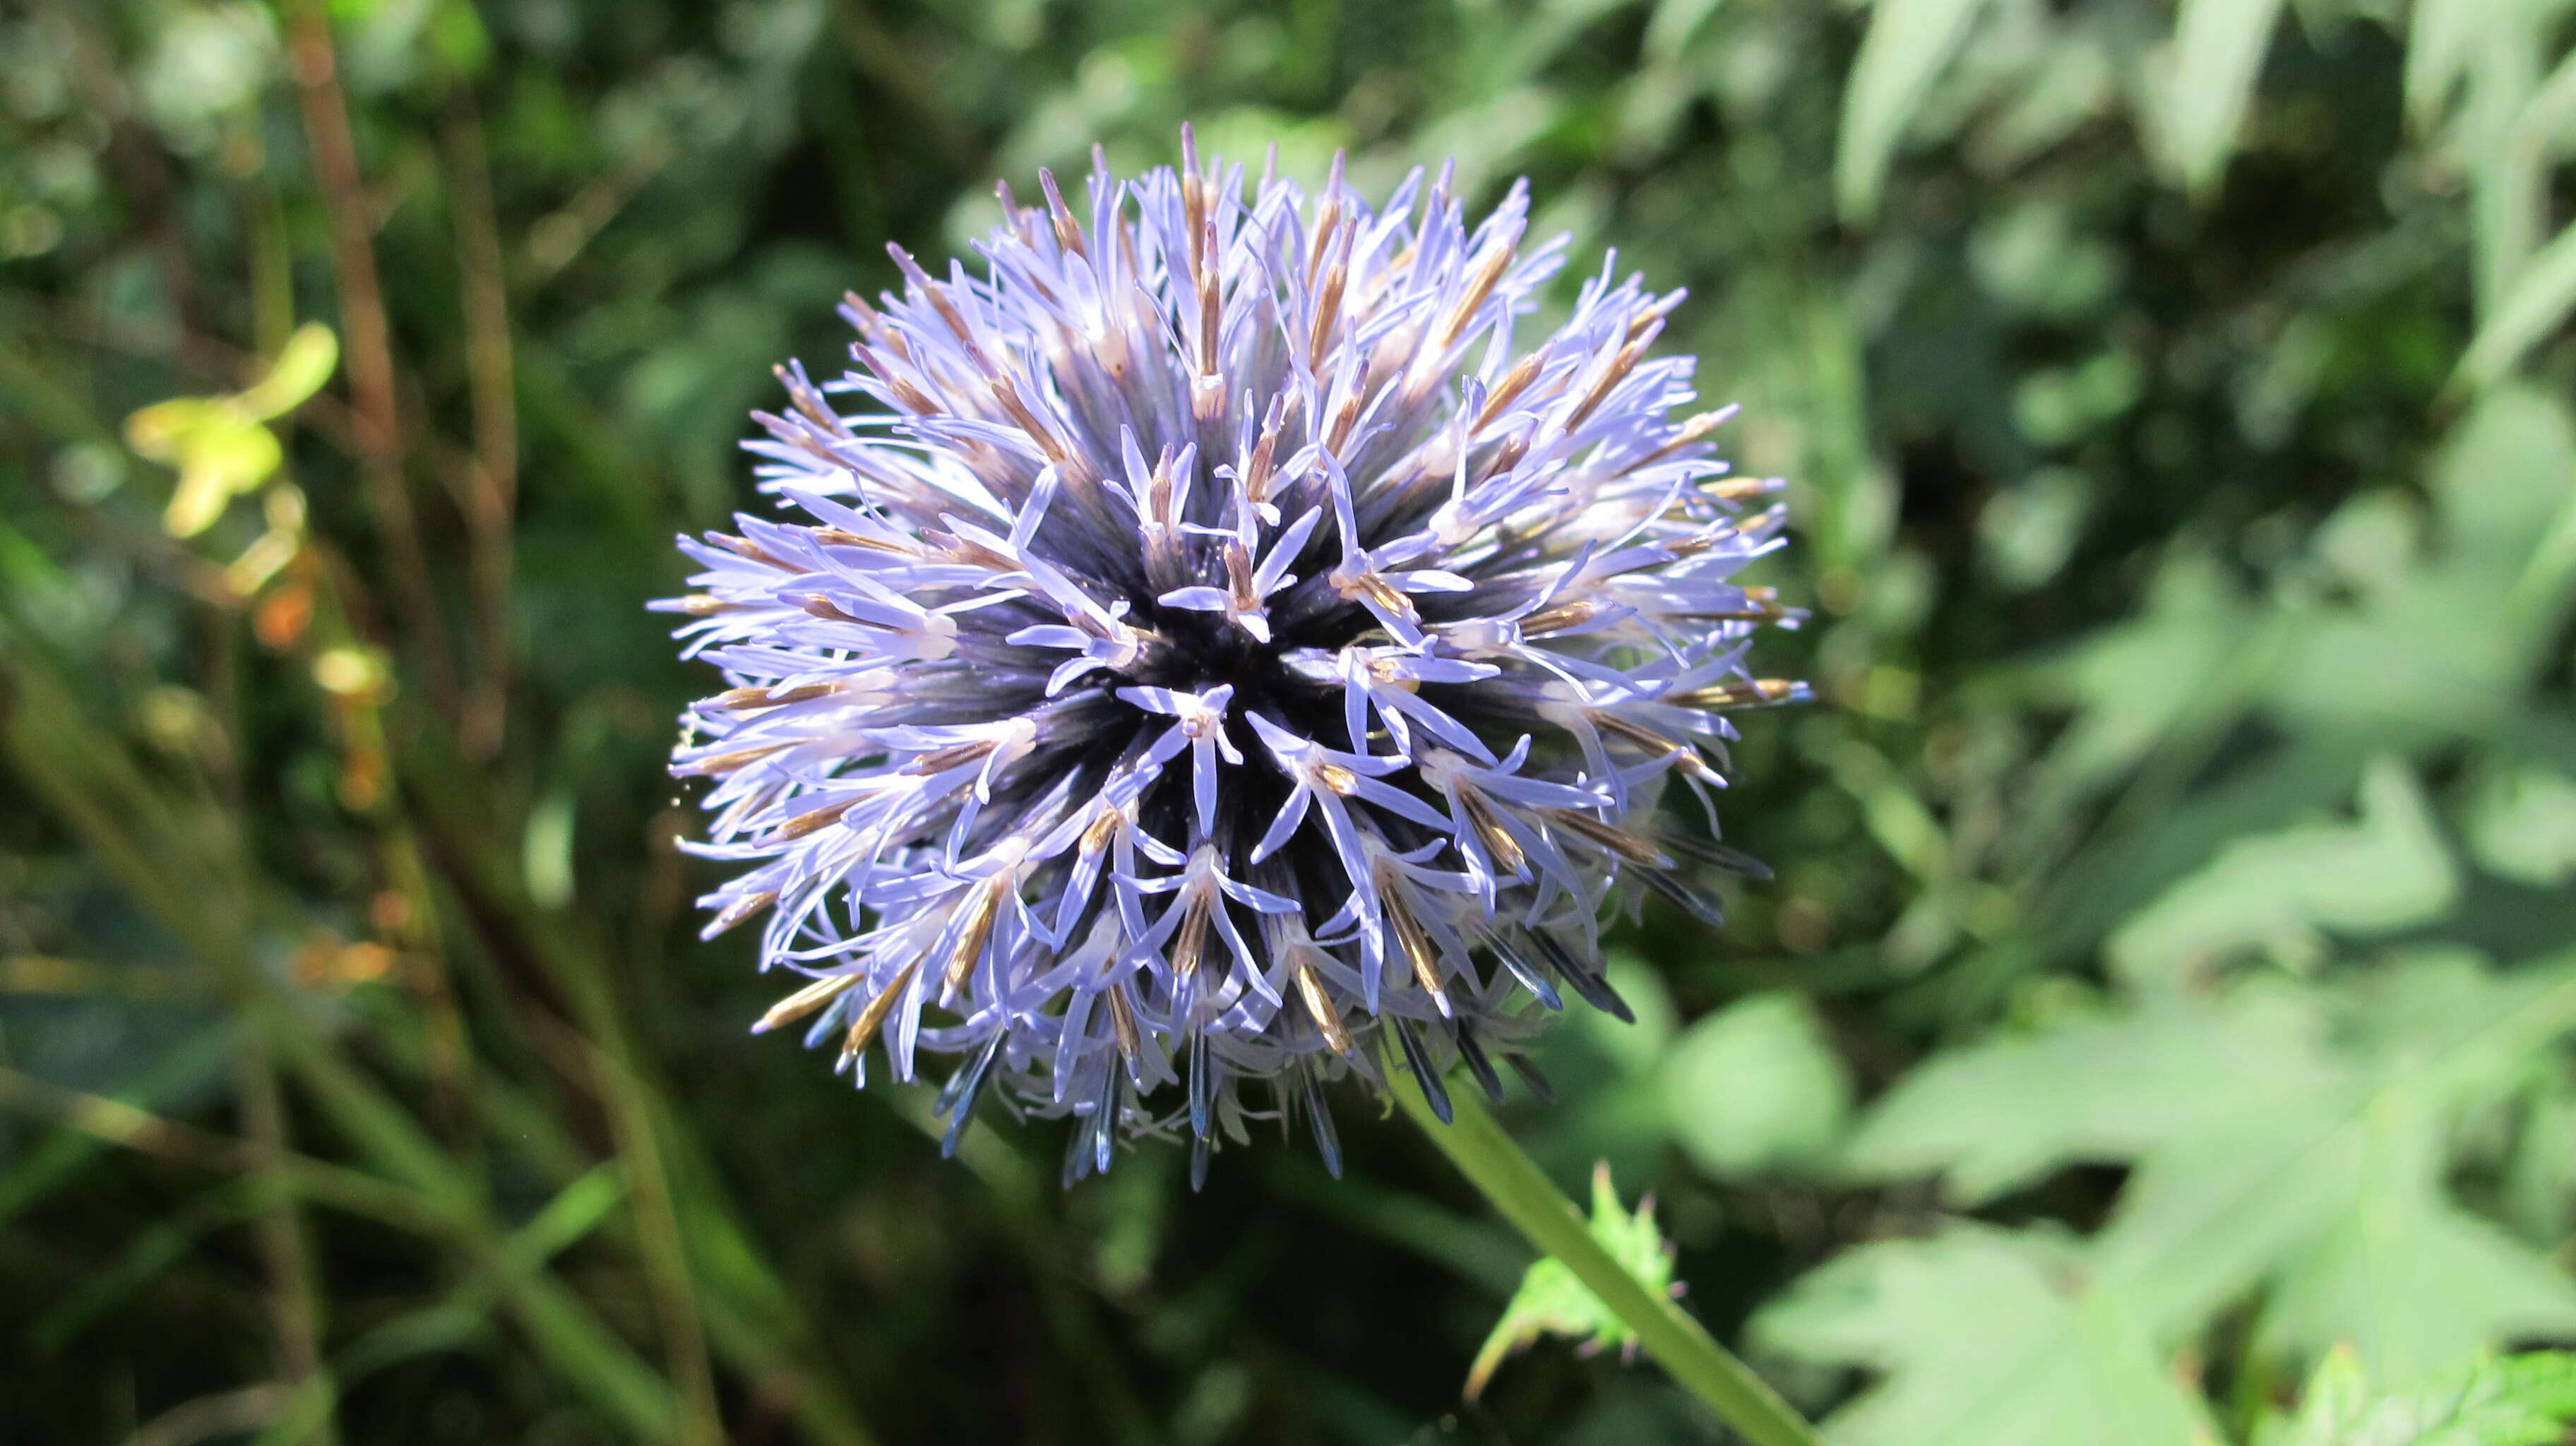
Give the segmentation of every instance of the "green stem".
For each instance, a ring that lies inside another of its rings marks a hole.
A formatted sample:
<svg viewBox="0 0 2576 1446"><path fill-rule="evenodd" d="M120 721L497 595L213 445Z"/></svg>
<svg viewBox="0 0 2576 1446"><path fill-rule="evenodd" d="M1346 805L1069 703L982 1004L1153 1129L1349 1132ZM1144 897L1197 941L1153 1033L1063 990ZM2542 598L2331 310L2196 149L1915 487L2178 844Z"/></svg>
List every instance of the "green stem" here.
<svg viewBox="0 0 2576 1446"><path fill-rule="evenodd" d="M1583 1218L1468 1089L1452 1093L1453 1122L1443 1126L1406 1068L1385 1070L1399 1104L1461 1172L1536 1249L1563 1262L1594 1295L1634 1331L1641 1345L1669 1374L1755 1446L1825 1446L1816 1430L1670 1298L1646 1288L1598 1244Z"/></svg>

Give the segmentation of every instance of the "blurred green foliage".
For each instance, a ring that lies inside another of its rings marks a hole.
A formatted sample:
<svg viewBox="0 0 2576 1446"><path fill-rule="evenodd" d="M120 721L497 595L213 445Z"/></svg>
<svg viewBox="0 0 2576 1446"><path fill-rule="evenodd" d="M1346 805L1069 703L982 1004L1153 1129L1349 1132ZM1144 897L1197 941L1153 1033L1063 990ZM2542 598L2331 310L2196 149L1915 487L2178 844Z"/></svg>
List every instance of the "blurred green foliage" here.
<svg viewBox="0 0 2576 1446"><path fill-rule="evenodd" d="M1693 289L1667 336L1702 359L1703 395L1742 400L1738 464L1791 478L1797 543L1772 578L1815 615L1764 667L1816 680L1824 705L1757 719L1735 753L1729 839L1778 866L1715 937L1651 905L1613 962L1639 1023L1568 1017L1545 1053L1562 1100L1511 1119L1569 1188L1601 1157L1657 1200L1694 1308L1849 1442L2545 1440L2565 1367L2474 1352L2576 1338L2576 746L2567 608L2576 585L2576 377L2570 8L2557 0L1441 0L1201 6L1169 0L511 0L42 0L0 18L0 1440L1687 1442L1715 1429L1652 1371L1535 1345L1464 1406L1459 1381L1530 1260L1398 1122L1349 1097L1344 1183L1285 1148L1228 1154L1197 1198L1161 1149L1059 1196L1049 1127L979 1129L943 1164L910 1093L845 1094L793 1047L744 1034L765 1003L741 940L694 941L686 807L660 765L692 675L640 604L679 586L670 539L750 501L736 442L781 358L837 365L836 296L893 283L882 242L945 254L993 222L992 179L1171 160L1183 118L1212 147L1317 176L1340 147L1368 188L1447 155L1487 197L1524 172L1577 252ZM2528 1398L2487 1435L2423 1413Z"/></svg>

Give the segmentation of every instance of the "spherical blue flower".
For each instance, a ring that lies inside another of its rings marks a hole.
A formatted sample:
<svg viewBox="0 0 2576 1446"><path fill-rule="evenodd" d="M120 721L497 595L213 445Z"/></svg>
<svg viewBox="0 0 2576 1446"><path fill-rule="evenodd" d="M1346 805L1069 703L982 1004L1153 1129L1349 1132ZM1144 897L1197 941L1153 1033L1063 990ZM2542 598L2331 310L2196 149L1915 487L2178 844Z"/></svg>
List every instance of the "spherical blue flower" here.
<svg viewBox="0 0 2576 1446"><path fill-rule="evenodd" d="M1198 158L1185 131L1183 166L1123 182L1100 168L1078 213L1043 172L1044 207L1018 208L979 246L984 268L931 277L898 249L904 293L845 304L859 369L823 386L782 368L791 410L761 417L762 485L791 511L681 545L701 565L681 635L734 686L693 706L674 771L711 780L708 856L748 866L711 896L712 933L766 913L762 961L806 977L757 1027L804 1019L862 1084L872 1046L907 1080L925 1051L959 1056L939 1105L959 1130L991 1080L1036 1114L1077 1116L1067 1179L1107 1165L1121 1132L1186 1129L1197 1168L1252 1118L1304 1119L1337 1168L1321 1078L1399 1058L1445 1110L1438 1068L1459 1057L1487 1088L1561 988L1624 1016L1596 961L1599 923L1635 880L1711 916L1679 860L1713 851L1656 828L1657 798L1673 776L1707 796L1733 711L1801 694L1745 669L1755 629L1786 617L1769 592L1732 579L1780 540L1781 511L1742 511L1777 483L1736 479L1708 453L1724 411L1689 415L1691 361L1649 354L1679 297L1601 272L1534 347L1514 336L1565 242L1524 249L1525 188L1470 229L1445 169L1371 209L1334 174L1321 193Z"/></svg>

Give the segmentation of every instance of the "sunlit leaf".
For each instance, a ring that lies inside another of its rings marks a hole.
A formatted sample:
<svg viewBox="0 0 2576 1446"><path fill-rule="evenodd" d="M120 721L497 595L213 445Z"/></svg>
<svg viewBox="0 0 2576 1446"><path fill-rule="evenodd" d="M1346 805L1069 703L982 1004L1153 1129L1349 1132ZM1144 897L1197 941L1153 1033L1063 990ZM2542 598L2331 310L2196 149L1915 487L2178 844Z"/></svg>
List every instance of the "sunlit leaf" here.
<svg viewBox="0 0 2576 1446"><path fill-rule="evenodd" d="M2249 1103L2218 1126L2170 1138L2141 1153L2112 1223L2094 1243L2102 1275L2124 1283L2163 1330L2187 1330L2258 1282L2274 1287L2260 1339L2274 1350L2316 1350L2350 1338L2380 1379L2408 1384L2485 1344L2519 1332L2576 1330L2576 1286L2541 1253L2451 1206L2439 1193L2448 1174L2449 1130L2458 1111L2511 1085L2514 1070L2576 1025L2576 965L2564 959L2498 976L2455 957L2431 957L2387 967L2358 1000L2349 1037L2326 1046L2316 1087L2300 1095Z"/></svg>
<svg viewBox="0 0 2576 1446"><path fill-rule="evenodd" d="M2458 889L2457 871L2438 835L2419 787L2403 764L2385 758L2373 764L2362 782L2359 822L2307 825L2238 840L2115 933L2108 944L2112 967L2128 978L2167 980L2255 946L2292 961L2312 960L2323 953L2325 932L2362 935L2381 934L2436 918L2447 909Z"/></svg>
<svg viewBox="0 0 2576 1446"><path fill-rule="evenodd" d="M1941 1052L1904 1080L1871 1112L1845 1154L1848 1167L1873 1178L1939 1172L1950 1199L1978 1204L2072 1162L2122 1163L2164 1142L2202 1133L2247 1110L2260 1111L2305 1099L2333 1077L2314 1046L2322 1022L2312 1000L2274 987L2237 990L2220 1008L2163 998L2142 1006L2060 1020L2041 1029Z"/></svg>
<svg viewBox="0 0 2576 1446"><path fill-rule="evenodd" d="M2447 105L2454 84L2467 72L2473 45L2493 6L2512 0L2416 0L2409 16L2404 73L2404 92L2408 114L2419 127L2429 127Z"/></svg>
<svg viewBox="0 0 2576 1446"><path fill-rule="evenodd" d="M2494 771L2479 782L2466 811L2464 832L2472 854L2486 871L2539 888L2555 887L2576 874L2576 781L2553 770L2529 765Z"/></svg>
<svg viewBox="0 0 2576 1446"><path fill-rule="evenodd" d="M1754 1334L1766 1347L1801 1358L1865 1366L1882 1374L1874 1385L1824 1424L1842 1446L2060 1446L2073 1441L2115 1446L2190 1446L2197 1438L2197 1410L2128 1299L2091 1269L2083 1247L2045 1230L2010 1231L1957 1222L1929 1240L1876 1243L1854 1250L1810 1275L1755 1318Z"/></svg>
<svg viewBox="0 0 2576 1446"><path fill-rule="evenodd" d="M1701 1167L1720 1176L1744 1175L1815 1159L1831 1146L1842 1129L1851 1090L1842 1063L1825 1041L1812 1008L1797 994L1781 992L1750 997L1693 1024L1676 1042L1665 1066L1664 1083L1674 1137Z"/></svg>
<svg viewBox="0 0 2576 1446"><path fill-rule="evenodd" d="M2528 259L2492 310L2483 320L2458 365L2457 380L2468 386L2487 387L2507 375L2533 347L2559 328L2576 306L2576 223L2571 223Z"/></svg>
<svg viewBox="0 0 2576 1446"><path fill-rule="evenodd" d="M2040 763L2043 793L2076 796L2137 761L2149 748L2183 724L2258 632L2253 606L2214 560L2196 550L2175 553L2155 573L2140 604L2120 623L2091 634L2034 670L2043 690L2077 704L2077 717Z"/></svg>
<svg viewBox="0 0 2576 1446"><path fill-rule="evenodd" d="M1626 1321L1603 1304L1564 1263L1550 1256L1532 1263L1471 1366L1464 1393L1475 1400L1504 1359L1547 1334L1576 1338L1587 1352L1615 1346L1633 1357L1637 1339ZM1655 1227L1651 1197L1631 1213L1622 1207L1607 1162L1597 1165L1593 1174L1591 1233L1604 1249L1650 1291L1673 1291L1674 1250Z"/></svg>
<svg viewBox="0 0 2576 1446"><path fill-rule="evenodd" d="M1860 220L1873 213L1894 150L1928 89L1955 54L1987 0L1878 0L1846 88L1836 160L1836 196L1845 217Z"/></svg>
<svg viewBox="0 0 2576 1446"><path fill-rule="evenodd" d="M2165 168L2193 191L2203 190L2215 181L2235 143L2281 9L2281 0L2182 0L2168 70L2162 77L2154 129Z"/></svg>
<svg viewBox="0 0 2576 1446"><path fill-rule="evenodd" d="M179 538L191 537L211 526L234 495L254 488L276 470L284 458L277 440L264 426L227 417L190 430L177 443L180 477L162 518L165 532Z"/></svg>
<svg viewBox="0 0 2576 1446"><path fill-rule="evenodd" d="M232 399L235 405L252 420L266 421L291 411L315 394L327 382L338 364L338 342L330 327L309 321L292 333L261 380Z"/></svg>
<svg viewBox="0 0 2576 1446"><path fill-rule="evenodd" d="M2255 1437L2255 1446L2550 1446L2565 1439L2568 1426L2576 1421L2576 1354L2548 1351L2508 1356L2482 1356L2444 1372L2437 1380L2394 1395L2376 1395L2357 1354L2342 1348L2329 1354L2306 1384L2296 1415L2268 1423Z"/></svg>
<svg viewBox="0 0 2576 1446"><path fill-rule="evenodd" d="M1900 1086L1870 1118L1850 1152L1853 1168L1874 1175L1944 1171L1957 1195L1980 1200L2076 1160L2133 1165L2110 1225L2087 1246L2088 1282L2123 1299L2154 1341L2180 1340L2250 1289L2268 1287L2256 1326L2261 1350L2297 1357L2349 1340L2381 1380L2408 1384L2488 1343L2522 1333L2576 1330L2576 1286L2539 1251L2458 1207L2444 1194L2459 1113L2507 1094L2535 1056L2576 1026L2576 962L2562 959L2500 975L2458 955L2429 955L2385 966L2355 993L2257 980L2213 1002L2167 996L1946 1055Z"/></svg>

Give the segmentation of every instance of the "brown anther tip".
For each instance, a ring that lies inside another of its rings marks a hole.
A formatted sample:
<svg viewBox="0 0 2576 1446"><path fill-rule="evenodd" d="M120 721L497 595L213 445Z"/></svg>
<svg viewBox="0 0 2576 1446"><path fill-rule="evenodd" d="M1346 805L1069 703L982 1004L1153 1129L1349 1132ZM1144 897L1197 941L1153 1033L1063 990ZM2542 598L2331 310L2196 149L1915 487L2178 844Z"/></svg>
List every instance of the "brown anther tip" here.
<svg viewBox="0 0 2576 1446"><path fill-rule="evenodd" d="M856 800L844 800L791 818L777 829L771 837L773 842L785 842L805 837L837 822Z"/></svg>
<svg viewBox="0 0 2576 1446"><path fill-rule="evenodd" d="M750 1028L753 1034L766 1033L811 1014L859 982L859 974L825 976L811 981L776 1003Z"/></svg>
<svg viewBox="0 0 2576 1446"><path fill-rule="evenodd" d="M709 533L709 541L748 560L784 571L801 573L804 569L784 561L748 539L730 534Z"/></svg>
<svg viewBox="0 0 2576 1446"><path fill-rule="evenodd" d="M792 746L791 740L708 756L673 768L675 774L685 776L720 776L732 773L751 763Z"/></svg>
<svg viewBox="0 0 2576 1446"><path fill-rule="evenodd" d="M885 1020L917 974L920 963L916 961L905 966L888 985L864 1006L846 1034L835 1069L843 1068L864 1051L879 1032Z"/></svg>
<svg viewBox="0 0 2576 1446"><path fill-rule="evenodd" d="M716 707L731 710L744 710L782 706L831 695L838 690L838 685L831 683L815 683L782 690L774 690L766 686L751 686L732 689L717 695L709 701Z"/></svg>
<svg viewBox="0 0 2576 1446"><path fill-rule="evenodd" d="M1301 960L1296 967L1294 976L1301 1000L1329 1048L1346 1057L1355 1056L1355 1044L1340 1015L1325 989L1323 982L1311 964Z"/></svg>
<svg viewBox="0 0 2576 1446"><path fill-rule="evenodd" d="M720 933L738 925L774 904L780 896L776 891L764 890L742 896L724 908L711 923L710 932Z"/></svg>
<svg viewBox="0 0 2576 1446"><path fill-rule="evenodd" d="M1132 1064L1143 1057L1143 1038L1141 1029L1123 984L1109 988L1106 994L1110 1007L1112 1030L1120 1054Z"/></svg>

